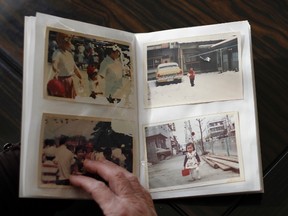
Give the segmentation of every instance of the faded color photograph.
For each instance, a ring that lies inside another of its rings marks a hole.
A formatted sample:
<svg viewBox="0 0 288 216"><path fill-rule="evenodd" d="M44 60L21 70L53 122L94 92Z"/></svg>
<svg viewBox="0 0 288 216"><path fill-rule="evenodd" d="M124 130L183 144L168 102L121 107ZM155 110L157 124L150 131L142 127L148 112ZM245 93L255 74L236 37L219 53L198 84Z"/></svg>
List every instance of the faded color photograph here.
<svg viewBox="0 0 288 216"><path fill-rule="evenodd" d="M225 113L221 114L202 116L178 120L145 126L146 151L147 153L149 188L152 191L158 191L170 189L176 189L190 187L195 187L216 184L220 184L244 180L241 153L241 146L238 135L239 129L238 117L237 113Z"/></svg>
<svg viewBox="0 0 288 216"><path fill-rule="evenodd" d="M133 76L131 64L130 45L120 41L110 41L106 39L77 34L75 32L63 31L47 28L46 55L46 59L44 83L45 83L44 96L50 99L67 100L78 102L129 107L133 106L131 97Z"/></svg>
<svg viewBox="0 0 288 216"><path fill-rule="evenodd" d="M133 172L133 137L131 133L133 126L131 122L104 119L86 118L82 118L70 116L63 116L52 114L44 114L42 121L42 129L39 160L39 178L40 186L45 187L65 186L70 185L69 181L69 177L71 174L92 176L98 179L100 177L96 175L92 175L83 168L83 163L84 159L97 160L101 158L105 158L126 169L131 172Z"/></svg>
<svg viewBox="0 0 288 216"><path fill-rule="evenodd" d="M242 99L243 93L240 38L237 33L208 36L204 36L200 38L188 38L181 40L149 45L147 47L147 64L145 69L146 73L146 82L147 91L145 101L146 107L159 107L172 105L191 104L219 101Z"/></svg>

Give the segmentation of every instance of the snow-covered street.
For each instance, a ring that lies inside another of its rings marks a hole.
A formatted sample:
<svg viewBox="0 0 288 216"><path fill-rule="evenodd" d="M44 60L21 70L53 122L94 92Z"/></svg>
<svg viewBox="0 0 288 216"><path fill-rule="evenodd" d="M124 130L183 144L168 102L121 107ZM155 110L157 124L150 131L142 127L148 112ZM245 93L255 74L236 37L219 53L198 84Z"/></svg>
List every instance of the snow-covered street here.
<svg viewBox="0 0 288 216"><path fill-rule="evenodd" d="M228 100L240 99L243 97L242 76L242 72L229 71L221 73L217 72L211 73L196 74L195 82L195 86L191 87L188 76L183 76L182 83L165 85L156 87L155 80L148 81L148 99L147 106L158 107L163 106L184 104L197 103L202 103L206 102Z"/></svg>

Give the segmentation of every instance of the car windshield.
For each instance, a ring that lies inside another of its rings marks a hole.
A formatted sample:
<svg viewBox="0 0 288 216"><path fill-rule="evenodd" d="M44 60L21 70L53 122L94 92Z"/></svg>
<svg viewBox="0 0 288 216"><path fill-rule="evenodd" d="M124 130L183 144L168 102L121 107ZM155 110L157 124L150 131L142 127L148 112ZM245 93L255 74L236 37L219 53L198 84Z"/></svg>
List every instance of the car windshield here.
<svg viewBox="0 0 288 216"><path fill-rule="evenodd" d="M175 64L171 65L173 64L169 65L167 65L159 66L159 69L170 68L175 67L179 67Z"/></svg>

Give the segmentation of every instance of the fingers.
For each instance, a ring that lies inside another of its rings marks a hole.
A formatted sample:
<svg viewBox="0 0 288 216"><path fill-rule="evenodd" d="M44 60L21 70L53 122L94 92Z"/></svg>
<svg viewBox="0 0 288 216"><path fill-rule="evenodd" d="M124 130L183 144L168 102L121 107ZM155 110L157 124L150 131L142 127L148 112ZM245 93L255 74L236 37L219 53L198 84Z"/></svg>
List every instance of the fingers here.
<svg viewBox="0 0 288 216"><path fill-rule="evenodd" d="M112 192L113 191L116 195L120 196L124 196L130 194L134 194L134 188L132 184L130 182L126 177L123 172L118 172L109 182L109 186Z"/></svg>
<svg viewBox="0 0 288 216"><path fill-rule="evenodd" d="M70 181L72 185L80 187L90 194L103 210L104 214L109 215L119 215L124 212L126 216L127 215L156 215L154 207L153 201L150 194L140 183L137 177L123 168L107 160L98 161L84 160L84 166L87 171L98 174L105 180L109 183L109 187L103 182L90 177L84 176L70 176ZM125 209L122 208L126 205Z"/></svg>
<svg viewBox="0 0 288 216"><path fill-rule="evenodd" d="M94 161L90 160L85 160L84 162L84 166L87 171L93 173L95 173L101 176L104 180L108 182L110 188L116 195L133 193L135 187L135 189L137 189L141 186L138 180L134 175L123 168L107 160L103 159L103 160Z"/></svg>
<svg viewBox="0 0 288 216"><path fill-rule="evenodd" d="M109 203L115 198L115 194L106 186L104 182L99 181L90 177L78 175L71 175L69 179L71 184L73 185L81 188L90 194L91 194L92 197L101 207L107 205L107 203Z"/></svg>
<svg viewBox="0 0 288 216"><path fill-rule="evenodd" d="M109 183L109 187L107 187L105 183L97 180L93 178L85 176L71 176L70 181L72 185L80 187L90 194L91 194L95 201L99 203L99 205L104 204L110 200L115 198L117 196L124 196L130 194L134 194L135 190L137 191L142 190L142 188L136 176L135 176L126 170L111 162L107 160L100 161L84 160L84 166L86 170L92 173L96 173Z"/></svg>
<svg viewBox="0 0 288 216"><path fill-rule="evenodd" d="M130 178L128 177L132 176L134 175L123 168L115 164L114 163L104 159L102 159L97 161L87 160L84 161L84 166L86 170L92 173L96 173L100 175L102 178L108 182L112 181L117 173L122 172L126 178Z"/></svg>
<svg viewBox="0 0 288 216"><path fill-rule="evenodd" d="M96 161L90 161L86 160L84 161L84 165L87 170L91 172L96 173L102 177L103 179L109 183L109 186L114 193L118 195L122 193L126 194L131 193L133 193L133 189L135 186L135 180L139 184L138 180L133 174L129 172L125 169L107 160L103 159L104 160Z"/></svg>

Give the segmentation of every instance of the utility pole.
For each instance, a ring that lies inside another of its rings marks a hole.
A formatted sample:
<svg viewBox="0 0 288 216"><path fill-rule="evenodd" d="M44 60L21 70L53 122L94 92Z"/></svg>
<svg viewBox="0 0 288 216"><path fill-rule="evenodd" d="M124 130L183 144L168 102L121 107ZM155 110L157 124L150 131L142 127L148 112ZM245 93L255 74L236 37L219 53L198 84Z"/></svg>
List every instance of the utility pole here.
<svg viewBox="0 0 288 216"><path fill-rule="evenodd" d="M198 121L200 132L200 139L201 143L200 141L201 146L202 154L205 154L204 144L203 139L203 134L202 125L202 121L205 119L196 119L196 121Z"/></svg>

